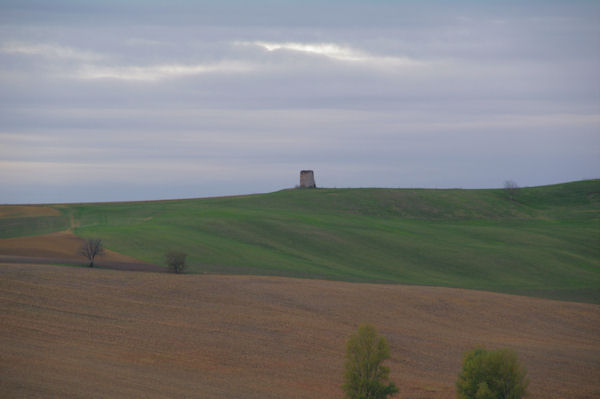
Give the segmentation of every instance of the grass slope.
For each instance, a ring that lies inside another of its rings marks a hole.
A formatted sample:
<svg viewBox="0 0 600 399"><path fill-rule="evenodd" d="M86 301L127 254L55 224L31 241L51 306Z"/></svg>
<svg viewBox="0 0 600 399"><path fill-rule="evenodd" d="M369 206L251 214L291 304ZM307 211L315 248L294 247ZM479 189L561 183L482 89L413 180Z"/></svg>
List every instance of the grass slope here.
<svg viewBox="0 0 600 399"><path fill-rule="evenodd" d="M288 190L267 194L234 197L152 202L53 205L82 237L101 237L108 248L149 262L162 263L165 251L172 249L188 252L192 271L199 272L276 275L352 281L386 282L458 287L560 299L600 303L600 179L556 185L521 189L515 201L507 200L503 190L351 189Z"/></svg>

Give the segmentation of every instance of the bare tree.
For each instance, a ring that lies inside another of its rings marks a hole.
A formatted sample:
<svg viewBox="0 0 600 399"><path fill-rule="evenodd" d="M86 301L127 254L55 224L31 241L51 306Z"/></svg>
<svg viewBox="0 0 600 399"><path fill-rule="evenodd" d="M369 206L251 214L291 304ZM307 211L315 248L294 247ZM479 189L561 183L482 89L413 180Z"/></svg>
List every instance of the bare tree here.
<svg viewBox="0 0 600 399"><path fill-rule="evenodd" d="M512 201L518 192L520 188L516 182L511 180L508 180L504 182L504 188L505 192L510 200Z"/></svg>
<svg viewBox="0 0 600 399"><path fill-rule="evenodd" d="M82 245L80 249L80 254L86 257L90 262L88 267L94 267L94 258L98 255L104 254L104 249L101 240L96 238L90 238L85 241Z"/></svg>
<svg viewBox="0 0 600 399"><path fill-rule="evenodd" d="M186 260L187 254L180 252L171 251L166 254L166 262L170 270L176 273L182 273L186 265Z"/></svg>

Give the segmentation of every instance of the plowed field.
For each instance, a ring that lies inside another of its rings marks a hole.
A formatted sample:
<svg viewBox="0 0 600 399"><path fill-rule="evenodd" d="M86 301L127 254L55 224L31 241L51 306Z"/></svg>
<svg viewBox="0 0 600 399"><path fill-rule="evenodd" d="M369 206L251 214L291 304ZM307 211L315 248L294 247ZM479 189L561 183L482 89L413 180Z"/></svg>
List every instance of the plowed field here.
<svg viewBox="0 0 600 399"><path fill-rule="evenodd" d="M157 397L240 398L340 398L345 338L362 322L372 322L389 340L391 348L391 377L401 389L400 398L454 398L454 384L463 352L475 346L515 348L529 371L531 398L596 398L600 396L600 306L446 288L348 283L270 277L179 275L151 273L125 273L107 270L40 265L4 264L0 266L0 397L86 397L136 398Z"/></svg>
<svg viewBox="0 0 600 399"><path fill-rule="evenodd" d="M69 231L63 231L44 235L0 239L0 263L13 262L26 263L66 264L85 265L89 262L85 257L79 254L80 248L84 240ZM95 262L96 266L120 270L148 271L159 272L165 271L166 267L146 263L132 257L113 251L105 249L103 254L96 257Z"/></svg>
<svg viewBox="0 0 600 399"><path fill-rule="evenodd" d="M86 262L86 258L79 254L79 250L84 240L68 231L64 231L48 234L4 239L0 239L0 255L8 255L47 258L57 258L73 260L80 260L84 265ZM121 262L140 262L131 257L109 250L105 250L105 254L98 257L96 261Z"/></svg>

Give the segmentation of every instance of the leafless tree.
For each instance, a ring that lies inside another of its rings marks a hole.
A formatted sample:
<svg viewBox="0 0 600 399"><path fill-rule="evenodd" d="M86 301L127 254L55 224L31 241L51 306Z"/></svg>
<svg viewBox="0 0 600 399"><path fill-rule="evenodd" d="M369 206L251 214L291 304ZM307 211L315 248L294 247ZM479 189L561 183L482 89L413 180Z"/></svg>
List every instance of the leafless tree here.
<svg viewBox="0 0 600 399"><path fill-rule="evenodd" d="M517 183L511 180L508 180L504 182L504 188L505 192L510 200L514 200L514 198L518 192L520 188Z"/></svg>
<svg viewBox="0 0 600 399"><path fill-rule="evenodd" d="M186 265L186 260L187 254L180 252L171 251L166 254L166 262L170 270L176 273L182 273Z"/></svg>
<svg viewBox="0 0 600 399"><path fill-rule="evenodd" d="M94 267L94 258L98 255L100 255L104 253L103 245L101 240L96 238L90 238L85 241L82 245L80 249L80 254L86 257L90 262L88 267Z"/></svg>

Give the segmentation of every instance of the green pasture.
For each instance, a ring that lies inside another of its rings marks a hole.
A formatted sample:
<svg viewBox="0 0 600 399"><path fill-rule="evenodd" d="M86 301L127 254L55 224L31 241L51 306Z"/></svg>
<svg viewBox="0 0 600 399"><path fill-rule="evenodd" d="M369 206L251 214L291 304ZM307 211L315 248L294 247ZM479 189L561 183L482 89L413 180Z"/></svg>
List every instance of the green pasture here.
<svg viewBox="0 0 600 399"><path fill-rule="evenodd" d="M556 185L521 189L514 201L509 200L502 189L479 190L387 189L337 189L287 190L266 194L234 197L148 202L54 205L78 236L101 238L107 248L161 265L168 249L189 253L190 272L274 275L365 282L380 282L460 287L567 300L600 303L600 179ZM37 234L36 223L28 223L17 234Z"/></svg>

